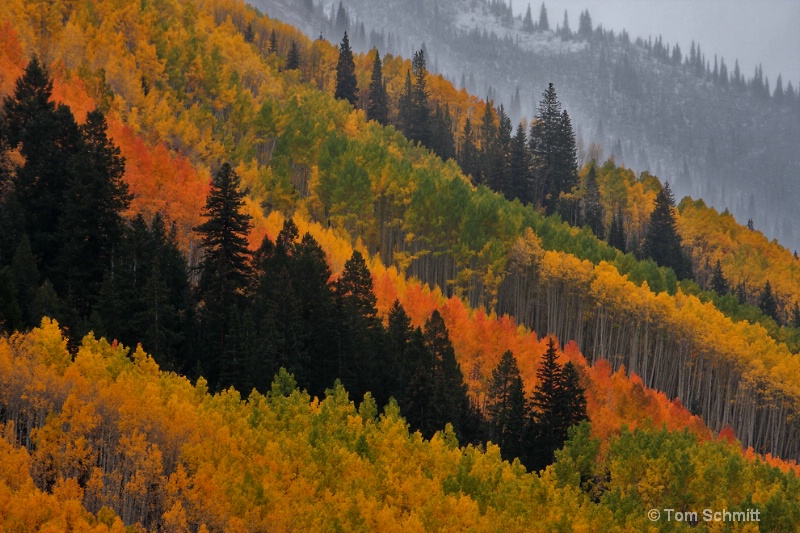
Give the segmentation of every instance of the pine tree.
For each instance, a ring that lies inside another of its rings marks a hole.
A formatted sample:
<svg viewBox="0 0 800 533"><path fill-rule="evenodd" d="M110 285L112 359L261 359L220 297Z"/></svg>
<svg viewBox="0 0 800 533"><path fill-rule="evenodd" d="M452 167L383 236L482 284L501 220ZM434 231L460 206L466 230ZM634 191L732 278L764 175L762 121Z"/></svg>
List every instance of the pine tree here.
<svg viewBox="0 0 800 533"><path fill-rule="evenodd" d="M339 50L339 54L336 69L336 85L334 98L347 100L351 105L355 106L357 102L358 90L353 54L351 49L347 32L345 31Z"/></svg>
<svg viewBox="0 0 800 533"><path fill-rule="evenodd" d="M339 324L338 329L337 361L338 376L353 398L361 398L367 391L375 390L377 385L376 350L382 328L377 315L376 298L373 292L372 279L365 260L359 251L355 250L346 263L343 271L336 284L336 301Z"/></svg>
<svg viewBox="0 0 800 533"><path fill-rule="evenodd" d="M487 396L487 411L489 420L490 438L500 446L503 458L510 461L517 457L521 457L524 451L523 446L526 433L526 426L529 415L529 407L525 396L523 384L516 360L510 351L505 351L498 365L493 371L488 385Z"/></svg>
<svg viewBox="0 0 800 533"><path fill-rule="evenodd" d="M544 3L542 3L540 11L538 27L540 31L549 31L550 28L548 20L547 11Z"/></svg>
<svg viewBox="0 0 800 533"><path fill-rule="evenodd" d="M577 185L577 151L574 133L569 116L566 112L562 110L552 83L550 83L539 104L538 113L531 126L529 140L534 188L533 197L536 204L545 207L548 214L554 213L558 207L561 194L572 191Z"/></svg>
<svg viewBox="0 0 800 533"><path fill-rule="evenodd" d="M411 96L411 100L412 122L409 134L410 139L417 141L426 146L430 146L431 126L431 117L430 108L428 100L426 60L424 50L418 50L414 55L412 62L412 68L415 80Z"/></svg>
<svg viewBox="0 0 800 533"><path fill-rule="evenodd" d="M796 302L795 302L791 312L791 319L790 323L792 327L796 328L800 328L800 305Z"/></svg>
<svg viewBox="0 0 800 533"><path fill-rule="evenodd" d="M408 354L409 346L413 332L410 319L401 304L396 300L389 312L382 369L385 398L379 399L379 403L386 403L389 397L394 397L397 401L401 401L403 392L411 377L411 368L409 368Z"/></svg>
<svg viewBox="0 0 800 533"><path fill-rule="evenodd" d="M122 236L124 225L122 213L128 207L131 197L128 193L127 184L123 181L124 161L118 148L112 144L107 135L107 125L104 115L96 110L89 113L85 123L80 128L80 149L73 159L73 174L70 178L61 201L61 213L58 223L58 237L63 247L56 261L57 267L63 277L63 291L58 292L63 296L69 298L82 316L86 316L96 301L105 272L111 268L113 252Z"/></svg>
<svg viewBox="0 0 800 533"><path fill-rule="evenodd" d="M562 369L562 376L560 390L561 400L558 404L563 411L562 419L564 420L564 426L562 432L563 441L559 447L566 441L568 435L567 430L571 427L579 424L583 421L588 420L587 407L585 395L585 390L581 386L577 369L572 362L567 362Z"/></svg>
<svg viewBox="0 0 800 533"><path fill-rule="evenodd" d="M498 129L495 122L493 105L487 96L485 103L484 110L480 127L480 140L481 146L479 155L481 164L479 175L478 183L485 185L495 190L495 176L494 155L497 149L498 139Z"/></svg>
<svg viewBox="0 0 800 533"><path fill-rule="evenodd" d="M387 125L389 117L388 97L382 72L382 64L379 52L376 50L369 90L367 107L366 111L368 120L374 120L383 125Z"/></svg>
<svg viewBox="0 0 800 533"><path fill-rule="evenodd" d="M243 34L244 41L247 43L253 43L255 40L255 34L251 22L248 22L248 23L245 30Z"/></svg>
<svg viewBox="0 0 800 533"><path fill-rule="evenodd" d="M779 323L778 308L777 300L771 289L770 281L769 283L768 279L758 300L758 306L764 314L772 318L777 323Z"/></svg>
<svg viewBox="0 0 800 533"><path fill-rule="evenodd" d="M563 442L561 438L561 431L566 422L563 418L563 412L559 404L564 400L561 389L562 375L562 369L557 360L557 354L554 341L552 337L548 339L548 348L537 371L537 387L532 396L531 405L533 412L535 441L537 449L531 453L535 458L532 462L532 467L538 470L551 463L553 459L553 455Z"/></svg>
<svg viewBox="0 0 800 533"><path fill-rule="evenodd" d="M626 238L624 232L622 209L618 209L618 211L613 215L609 232L608 243L609 245L618 249L624 253L626 250Z"/></svg>
<svg viewBox="0 0 800 533"><path fill-rule="evenodd" d="M518 198L524 204L530 203L531 199L531 190L532 186L529 172L530 166L530 161L527 149L527 135L522 123L520 123L517 128L516 133L511 143L509 161L510 199Z"/></svg>
<svg viewBox="0 0 800 533"><path fill-rule="evenodd" d="M535 27L532 18L532 13L530 4L528 4L526 13L523 20L523 31L530 33L534 32Z"/></svg>
<svg viewBox="0 0 800 533"><path fill-rule="evenodd" d="M478 160L478 154L473 135L473 131L470 118L467 117L464 125L462 145L458 155L459 164L465 174L472 177L473 181L477 182L479 175L477 160Z"/></svg>
<svg viewBox="0 0 800 533"><path fill-rule="evenodd" d="M296 42L292 40L289 51L287 57L285 67L286 70L299 70L301 65L300 53Z"/></svg>
<svg viewBox="0 0 800 533"><path fill-rule="evenodd" d="M271 54L277 54L277 39L276 34L274 28L271 32L269 40L268 49L268 53Z"/></svg>
<svg viewBox="0 0 800 533"><path fill-rule="evenodd" d="M597 181L596 165L591 164L587 175L586 184L586 191L584 201L584 222L592 231L598 239L604 239L605 235L605 229L604 214L599 187Z"/></svg>
<svg viewBox="0 0 800 533"><path fill-rule="evenodd" d="M424 330L425 345L432 355L434 364L433 371L434 380L433 401L434 412L432 421L434 430L441 430L448 422L452 424L457 436L463 437L464 424L469 404L467 396L467 388L464 382L462 373L455 358L455 353L449 338L448 331L438 310L434 310L431 316L426 322Z"/></svg>
<svg viewBox="0 0 800 533"><path fill-rule="evenodd" d="M651 214L643 247L643 255L654 260L660 266L672 268L679 279L691 278L691 271L688 261L682 251L673 210L674 202L667 182L657 194L654 210Z"/></svg>
<svg viewBox="0 0 800 533"><path fill-rule="evenodd" d="M405 84L398 100L397 127L407 138L411 139L411 134L414 119L413 112L413 87L411 79L411 73L407 69Z"/></svg>
<svg viewBox="0 0 800 533"><path fill-rule="evenodd" d="M721 266L720 260L717 260L716 265L713 272L711 283L711 287L714 292L720 296L726 295L730 290L729 284L722 271Z"/></svg>
<svg viewBox="0 0 800 533"><path fill-rule="evenodd" d="M226 162L213 179L202 215L208 220L194 229L200 235L204 255L199 265L200 277L197 292L199 303L199 335L205 354L203 365L209 384L212 388L217 386L225 366L234 363L229 338L238 314L244 308L245 292L251 281L250 253L247 247L247 236L251 228L251 217L244 212L244 193L239 190L240 182L238 175Z"/></svg>

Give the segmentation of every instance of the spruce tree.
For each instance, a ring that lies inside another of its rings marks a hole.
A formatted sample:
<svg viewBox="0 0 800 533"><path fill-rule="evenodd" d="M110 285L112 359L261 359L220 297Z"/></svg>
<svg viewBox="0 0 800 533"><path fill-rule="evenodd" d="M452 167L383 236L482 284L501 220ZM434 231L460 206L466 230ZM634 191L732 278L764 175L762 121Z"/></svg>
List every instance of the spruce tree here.
<svg viewBox="0 0 800 533"><path fill-rule="evenodd" d="M301 63L300 53L296 42L292 40L285 64L285 70L296 70L300 69Z"/></svg>
<svg viewBox="0 0 800 533"><path fill-rule="evenodd" d="M382 327L377 315L376 298L373 292L372 279L365 260L359 251L355 250L346 263L343 271L336 283L336 299L338 319L337 356L338 376L353 399L361 398L367 391L374 390L377 384L376 373L376 351Z"/></svg>
<svg viewBox="0 0 800 533"><path fill-rule="evenodd" d="M197 289L199 324L198 337L204 352L203 368L206 372L209 385L213 388L217 386L226 365L237 365L233 359L236 355L231 346L230 337L236 319L244 306L246 290L251 281L250 253L247 246L247 236L251 228L251 217L244 212L244 193L239 190L240 178L226 162L213 179L202 215L207 221L194 229L200 236L204 255L199 265L200 277Z"/></svg>
<svg viewBox="0 0 800 533"><path fill-rule="evenodd" d="M564 422L561 435L563 440L559 446L560 447L566 442L568 435L567 430L573 426L579 424L583 421L588 419L585 391L580 384L578 372L576 366L571 362L567 362L562 369L562 374L560 391L561 399L558 405L563 411L562 418Z"/></svg>
<svg viewBox="0 0 800 533"><path fill-rule="evenodd" d="M409 345L413 331L410 319L397 299L389 311L383 362L381 370L384 386L385 398L379 399L379 403L386 403L389 397L394 397L398 402L402 400L402 395L406 385L410 380L412 370L409 366L408 355Z"/></svg>
<svg viewBox="0 0 800 533"><path fill-rule="evenodd" d="M778 303L776 298L772 291L770 282L767 280L763 290L760 295L758 301L758 306L764 314L772 318L777 323L779 323L778 308Z"/></svg>
<svg viewBox="0 0 800 533"><path fill-rule="evenodd" d="M516 133L511 142L509 162L509 172L510 190L509 199L517 198L524 204L530 203L531 199L530 161L527 149L527 135L522 123L520 123L517 128Z"/></svg>
<svg viewBox="0 0 800 533"><path fill-rule="evenodd" d="M123 180L124 162L119 149L108 139L106 119L100 111L89 112L85 123L80 128L80 149L73 159L73 173L68 182L61 203L61 213L58 223L58 235L62 248L56 264L64 279L62 296L69 298L82 316L88 315L90 308L95 304L105 272L111 268L113 252L122 237L124 226L122 213L128 206L131 199L126 184Z"/></svg>
<svg viewBox="0 0 800 533"><path fill-rule="evenodd" d="M244 41L247 43L253 43L255 40L255 34L251 22L248 22L248 23L243 34Z"/></svg>
<svg viewBox="0 0 800 533"><path fill-rule="evenodd" d="M470 117L466 117L463 133L463 141L458 156L459 164L463 171L466 175L471 177L476 184L479 177L478 164L478 152L475 144Z"/></svg>
<svg viewBox="0 0 800 533"><path fill-rule="evenodd" d="M517 363L511 351L505 351L498 365L493 371L488 385L487 398L487 410L491 440L500 446L503 458L510 461L517 457L521 457L525 451L523 447L529 415L529 407L525 396L523 384Z"/></svg>
<svg viewBox="0 0 800 533"><path fill-rule="evenodd" d="M351 105L356 106L358 95L358 89L353 54L351 49L347 32L345 32L339 49L339 54L336 69L336 85L334 98L347 100Z"/></svg>
<svg viewBox="0 0 800 533"><path fill-rule="evenodd" d="M368 120L374 120L383 125L387 125L389 116L388 97L382 72L382 64L379 52L376 50L369 90L367 107L366 111Z"/></svg>
<svg viewBox="0 0 800 533"><path fill-rule="evenodd" d="M538 27L540 31L549 31L549 24L548 20L547 11L544 3L542 3L540 11Z"/></svg>
<svg viewBox="0 0 800 533"><path fill-rule="evenodd" d="M587 173L584 204L584 222L592 231L598 239L604 239L605 235L605 229L604 214L599 187L597 181L597 174L595 165L591 164Z"/></svg>
<svg viewBox="0 0 800 533"><path fill-rule="evenodd" d="M792 327L796 328L800 328L800 305L796 302L795 302L791 312L791 319L790 323Z"/></svg>
<svg viewBox="0 0 800 533"><path fill-rule="evenodd" d="M414 85L411 94L411 103L412 119L411 128L409 134L410 139L420 142L423 146L430 146L431 126L431 112L428 100L429 97L427 87L427 73L426 62L424 50L418 50L414 55L412 62L412 68L414 76Z"/></svg>
<svg viewBox="0 0 800 533"><path fill-rule="evenodd" d="M720 260L717 260L716 265L714 269L711 281L711 288L717 295L722 296L726 295L730 290L729 284L722 271L721 266Z"/></svg>
<svg viewBox="0 0 800 533"><path fill-rule="evenodd" d="M564 416L564 411L559 404L564 400L561 388L562 378L562 369L557 360L557 354L554 341L552 337L548 339L548 347L537 371L537 387L533 394L531 401L534 423L533 427L536 449L530 453L534 458L531 466L535 469L540 469L552 462L554 453L563 443L561 435L565 423Z"/></svg>
<svg viewBox="0 0 800 533"><path fill-rule="evenodd" d="M495 121L493 105L487 96L485 103L484 110L480 127L480 141L481 145L480 154L481 167L478 182L496 190L494 156L497 149L498 141L498 129Z"/></svg>
<svg viewBox="0 0 800 533"><path fill-rule="evenodd" d="M534 32L535 27L532 18L532 13L530 4L528 4L526 13L523 20L523 31L530 33Z"/></svg>
<svg viewBox="0 0 800 533"><path fill-rule="evenodd" d="M622 209L618 209L616 213L613 214L611 224L609 231L608 242L609 245L618 249L624 253L626 250L626 238L624 232Z"/></svg>
<svg viewBox="0 0 800 533"><path fill-rule="evenodd" d="M434 382L433 397L433 430L441 430L449 421L459 437L463 436L464 424L469 404L467 396L467 388L464 382L462 373L455 358L455 353L449 337L448 331L438 310L434 310L431 316L426 322L424 330L425 345L432 355L434 364L433 371Z"/></svg>
<svg viewBox="0 0 800 533"><path fill-rule="evenodd" d="M274 28L271 32L268 45L268 53L271 54L277 54L277 39L276 34Z"/></svg>
<svg viewBox="0 0 800 533"><path fill-rule="evenodd" d="M643 255L654 260L659 265L673 269L678 279L691 278L691 272L689 263L682 251L673 208L674 204L668 182L667 182L657 194L654 210L651 214L643 247Z"/></svg>

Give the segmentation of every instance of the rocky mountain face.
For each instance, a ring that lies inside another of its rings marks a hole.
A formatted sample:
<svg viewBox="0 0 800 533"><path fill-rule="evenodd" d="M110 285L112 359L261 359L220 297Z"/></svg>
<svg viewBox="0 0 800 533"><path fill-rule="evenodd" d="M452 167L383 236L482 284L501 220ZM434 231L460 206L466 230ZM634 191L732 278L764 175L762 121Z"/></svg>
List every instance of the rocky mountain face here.
<svg viewBox="0 0 800 533"><path fill-rule="evenodd" d="M539 25L539 12L526 21L525 13L514 15L505 3L492 0L391 1L352 0L316 3L312 0L252 0L253 4L270 15L296 25L308 34L338 42L347 30L355 49L364 51L375 46L381 51L410 57L420 47L427 51L432 71L442 73L461 88L503 104L513 119L532 116L547 84L553 82L576 127L582 157L586 158L592 143L601 149L601 159L613 156L617 162L638 171L648 170L671 183L678 199L686 195L701 197L721 211L727 208L742 222L752 219L756 228L790 249L800 248L800 210L795 209L800 195L800 97L794 88L765 80L759 71L747 77L721 58L705 56L699 45L685 52L659 40L632 40L627 33L617 34L592 26L589 14L569 26L553 12L549 16L549 30Z"/></svg>

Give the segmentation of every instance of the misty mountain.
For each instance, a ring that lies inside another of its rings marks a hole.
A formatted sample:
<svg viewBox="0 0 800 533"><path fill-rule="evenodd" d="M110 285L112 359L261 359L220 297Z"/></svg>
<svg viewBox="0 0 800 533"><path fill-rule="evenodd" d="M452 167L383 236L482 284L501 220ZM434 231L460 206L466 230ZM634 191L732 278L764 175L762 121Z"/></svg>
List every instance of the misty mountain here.
<svg viewBox="0 0 800 533"><path fill-rule="evenodd" d="M513 119L530 118L548 82L553 82L575 125L583 157L593 142L602 148L602 158L613 156L616 162L638 171L647 170L670 182L679 198L685 195L701 197L721 211L727 207L741 222L752 218L756 228L793 250L800 247L800 213L797 209L800 172L800 97L794 88L778 80L771 86L759 69L749 76L721 58L705 56L699 43L686 51L657 39L631 39L628 32L615 33L593 25L588 11L572 22L555 12L547 13L548 29L543 29L538 8L529 19L525 13L515 13L501 0L460 0L376 2L357 0L318 3L311 0L253 0L253 4L271 15L296 25L309 34L338 42L347 30L355 49L362 52L376 46L381 51L410 57L414 50L425 47L432 71L444 74L457 86L504 105Z"/></svg>

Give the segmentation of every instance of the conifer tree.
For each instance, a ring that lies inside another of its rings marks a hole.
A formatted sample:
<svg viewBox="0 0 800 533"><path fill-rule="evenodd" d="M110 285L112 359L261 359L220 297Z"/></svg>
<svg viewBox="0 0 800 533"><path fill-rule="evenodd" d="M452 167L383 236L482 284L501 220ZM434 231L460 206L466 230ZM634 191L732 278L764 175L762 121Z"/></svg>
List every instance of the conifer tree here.
<svg viewBox="0 0 800 533"><path fill-rule="evenodd" d="M243 34L243 37L246 43L253 43L255 39L255 34L251 22L248 22L248 23L245 30Z"/></svg>
<svg viewBox="0 0 800 533"><path fill-rule="evenodd" d="M584 222L592 231L598 239L604 239L605 235L605 231L604 214L599 187L597 181L596 165L591 164L587 175L586 184L586 192L584 202Z"/></svg>
<svg viewBox="0 0 800 533"><path fill-rule="evenodd" d="M411 96L411 103L412 119L411 128L409 134L410 139L417 141L426 146L430 146L431 124L430 108L428 100L426 60L424 50L421 49L415 52L412 62L412 68L414 76L414 84Z"/></svg>
<svg viewBox="0 0 800 533"><path fill-rule="evenodd" d="M358 90L353 54L351 49L347 32L345 31L339 50L339 54L336 69L336 85L334 98L347 100L351 105L355 106L357 102Z"/></svg>
<svg viewBox="0 0 800 533"><path fill-rule="evenodd" d="M289 51L287 57L285 67L286 70L296 70L300 69L301 63L300 53L296 42L292 40Z"/></svg>
<svg viewBox="0 0 800 533"><path fill-rule="evenodd" d="M530 4L528 4L526 13L523 20L523 29L525 32L532 33L535 28L532 18L532 13Z"/></svg>
<svg viewBox="0 0 800 533"><path fill-rule="evenodd" d="M377 121L382 125L387 125L389 116L388 97L382 72L382 64L379 52L376 50L369 90L367 107L366 111L368 119Z"/></svg>
<svg viewBox="0 0 800 533"><path fill-rule="evenodd" d="M611 246L616 248L623 252L626 252L626 238L624 232L622 209L618 209L613 215L609 232L608 244Z"/></svg>
<svg viewBox="0 0 800 533"><path fill-rule="evenodd" d="M268 49L268 53L271 54L277 54L277 39L276 34L274 28L271 32L269 40Z"/></svg>
<svg viewBox="0 0 800 533"><path fill-rule="evenodd" d="M478 155L476 147L470 118L467 117L464 125L462 145L458 155L459 164L465 174L471 177L476 183L479 176L477 160L478 160Z"/></svg>
<svg viewBox="0 0 800 533"><path fill-rule="evenodd" d="M224 366L237 363L229 359L235 357L230 337L235 321L244 306L245 292L251 280L250 253L247 247L247 236L251 228L251 217L244 212L244 193L239 190L240 182L238 175L226 162L213 178L210 191L202 214L207 221L194 229L200 235L204 254L199 266L200 277L197 289L199 322L198 334L204 353L203 367L211 387L217 387Z"/></svg>
<svg viewBox="0 0 800 533"><path fill-rule="evenodd" d="M585 390L580 385L578 372L576 366L571 362L567 362L562 369L562 375L560 391L561 397L559 405L564 412L563 416L564 424L562 431L563 440L559 446L563 445L567 438L567 430L571 427L580 423L585 420L588 420Z"/></svg>
<svg viewBox="0 0 800 533"><path fill-rule="evenodd" d="M510 199L518 198L524 204L530 203L531 199L530 158L527 149L527 135L522 123L520 123L517 128L516 133L511 142L509 162Z"/></svg>
<svg viewBox="0 0 800 533"><path fill-rule="evenodd" d="M758 306L764 314L772 318L777 323L779 323L778 308L778 304L774 294L773 294L769 280L768 279L758 300Z"/></svg>
<svg viewBox="0 0 800 533"><path fill-rule="evenodd" d="M376 350L382 328L377 315L376 298L373 292L372 279L365 260L359 251L355 250L346 263L343 271L336 284L336 301L338 317L337 358L338 376L353 398L361 398L366 391L374 390L376 383Z"/></svg>
<svg viewBox="0 0 800 533"><path fill-rule="evenodd" d="M455 353L449 337L448 331L438 310L434 310L431 316L426 322L424 330L425 345L433 357L433 364L434 387L432 400L434 410L432 423L434 431L443 429L448 422L452 424L455 431L460 438L463 434L464 424L469 404L467 396L467 388L464 382L462 373L455 358Z"/></svg>
<svg viewBox="0 0 800 533"><path fill-rule="evenodd" d="M113 251L122 236L124 225L122 213L128 206L131 198L126 184L123 180L124 162L119 149L107 138L107 125L104 115L96 110L88 114L85 122L80 128L80 149L72 160L73 170L61 201L61 214L59 218L57 234L62 246L56 265L64 279L61 295L69 298L82 316L88 315L90 308L95 304L105 272L111 267Z"/></svg>
<svg viewBox="0 0 800 533"><path fill-rule="evenodd" d="M402 395L406 385L410 380L412 370L409 366L408 355L409 345L413 331L410 319L397 299L389 312L386 339L382 369L385 397L382 401L385 403L389 397L394 397L397 401L402 401Z"/></svg>
<svg viewBox="0 0 800 533"><path fill-rule="evenodd" d="M654 260L658 265L673 268L678 279L691 278L691 271L688 261L683 253L677 230L675 216L673 212L674 200L667 182L657 194L654 210L651 214L643 247L643 255Z"/></svg>
<svg viewBox="0 0 800 533"><path fill-rule="evenodd" d="M548 20L547 11L544 3L542 3L539 16L539 20L538 27L540 31L549 31L550 28Z"/></svg>
<svg viewBox="0 0 800 533"><path fill-rule="evenodd" d="M529 415L529 407L525 396L523 384L516 360L510 351L505 351L498 365L493 371L488 385L487 396L487 407L490 435L491 440L500 446L503 459L512 460L516 457L522 457L524 451L523 446L526 433L526 426Z"/></svg>
<svg viewBox="0 0 800 533"><path fill-rule="evenodd" d="M717 260L716 265L713 272L711 282L711 287L714 292L720 296L723 296L729 292L730 288L727 280L722 272L720 260Z"/></svg>
<svg viewBox="0 0 800 533"><path fill-rule="evenodd" d="M548 347L537 371L537 387L532 396L531 405L533 412L535 441L537 449L531 453L535 458L532 462L532 467L538 470L552 462L554 452L563 442L561 438L561 432L565 422L560 404L564 400L561 389L562 375L562 369L557 360L557 354L554 341L552 337L548 339Z"/></svg>
<svg viewBox="0 0 800 533"><path fill-rule="evenodd" d="M791 320L790 325L795 328L800 328L800 305L796 302L795 302L791 312Z"/></svg>

